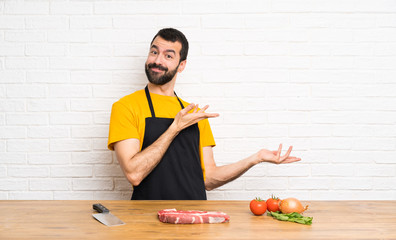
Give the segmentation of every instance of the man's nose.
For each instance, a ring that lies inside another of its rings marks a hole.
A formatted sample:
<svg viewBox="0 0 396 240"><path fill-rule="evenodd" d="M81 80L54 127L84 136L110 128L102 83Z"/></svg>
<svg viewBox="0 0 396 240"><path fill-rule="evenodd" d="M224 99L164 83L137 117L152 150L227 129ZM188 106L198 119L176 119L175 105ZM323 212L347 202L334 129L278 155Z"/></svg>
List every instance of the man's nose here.
<svg viewBox="0 0 396 240"><path fill-rule="evenodd" d="M161 54L158 54L154 60L154 61L157 65L161 65L162 59L162 58Z"/></svg>

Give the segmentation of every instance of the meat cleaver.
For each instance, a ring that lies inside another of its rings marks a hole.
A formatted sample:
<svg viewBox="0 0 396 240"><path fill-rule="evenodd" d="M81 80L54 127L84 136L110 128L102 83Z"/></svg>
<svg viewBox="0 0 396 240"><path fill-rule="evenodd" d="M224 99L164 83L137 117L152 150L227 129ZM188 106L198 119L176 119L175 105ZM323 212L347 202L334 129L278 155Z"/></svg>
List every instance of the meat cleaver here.
<svg viewBox="0 0 396 240"><path fill-rule="evenodd" d="M110 212L106 207L99 203L97 204L93 204L93 209L97 211L99 213L91 215L95 218L95 219L107 226L113 226L124 225L125 223L121 220L112 214Z"/></svg>

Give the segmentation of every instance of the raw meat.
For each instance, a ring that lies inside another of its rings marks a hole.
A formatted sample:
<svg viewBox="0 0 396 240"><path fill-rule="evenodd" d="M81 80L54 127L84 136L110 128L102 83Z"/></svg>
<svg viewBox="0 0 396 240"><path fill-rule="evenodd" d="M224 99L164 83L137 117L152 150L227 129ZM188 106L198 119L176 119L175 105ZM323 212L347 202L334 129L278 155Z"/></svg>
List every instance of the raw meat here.
<svg viewBox="0 0 396 240"><path fill-rule="evenodd" d="M188 224L211 223L222 223L229 222L230 217L226 213L220 212L212 212L192 210L193 211L178 211L175 209L165 209L158 212L158 217L160 221L165 223L182 224Z"/></svg>

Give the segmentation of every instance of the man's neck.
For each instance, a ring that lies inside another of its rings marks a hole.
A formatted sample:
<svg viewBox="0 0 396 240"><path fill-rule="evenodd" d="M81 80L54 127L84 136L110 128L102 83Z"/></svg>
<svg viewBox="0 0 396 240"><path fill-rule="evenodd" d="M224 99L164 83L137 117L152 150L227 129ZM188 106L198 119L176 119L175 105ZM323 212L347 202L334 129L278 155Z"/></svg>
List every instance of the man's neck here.
<svg viewBox="0 0 396 240"><path fill-rule="evenodd" d="M148 85L149 92L161 95L168 96L175 96L174 91L174 85L175 85L174 81L170 81L169 83L162 85L156 85L149 82Z"/></svg>

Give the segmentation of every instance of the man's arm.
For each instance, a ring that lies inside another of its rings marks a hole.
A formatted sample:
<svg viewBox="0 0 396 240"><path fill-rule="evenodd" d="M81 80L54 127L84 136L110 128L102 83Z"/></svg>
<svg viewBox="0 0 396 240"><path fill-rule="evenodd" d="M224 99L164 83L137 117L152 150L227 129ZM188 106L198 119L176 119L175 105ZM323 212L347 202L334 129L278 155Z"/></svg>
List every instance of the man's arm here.
<svg viewBox="0 0 396 240"><path fill-rule="evenodd" d="M128 139L118 142L114 144L114 149L116 153L117 158L124 173L130 183L134 186L139 185L142 180L155 168L162 158L168 148L170 144L177 135L176 131L170 127L167 131L160 136L155 142L143 150L144 151L139 152L140 144L140 139Z"/></svg>
<svg viewBox="0 0 396 240"><path fill-rule="evenodd" d="M156 141L139 153L140 143L139 139L129 139L120 141L114 144L114 148L116 153L117 158L124 173L130 183L135 186L139 185L144 178L156 167L161 160L172 141L177 136L180 131L196 123L201 120L211 117L216 117L219 115L215 113L205 113L205 110L209 107L207 106L198 111L198 105L191 104L180 111L176 116L172 124ZM187 113L193 109L194 109L192 113Z"/></svg>
<svg viewBox="0 0 396 240"><path fill-rule="evenodd" d="M282 144L280 144L278 151L271 151L263 149L256 153L246 158L234 163L222 166L216 166L213 155L213 151L211 146L203 147L203 155L206 175L205 186L206 190L212 190L234 180L239 177L252 167L257 164L261 162L268 162L276 164L290 163L302 160L296 157L289 156L292 149L290 146L288 150L284 156L280 156L282 147Z"/></svg>

